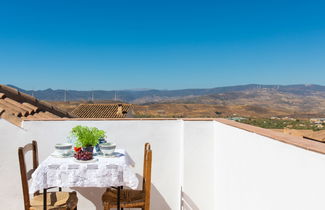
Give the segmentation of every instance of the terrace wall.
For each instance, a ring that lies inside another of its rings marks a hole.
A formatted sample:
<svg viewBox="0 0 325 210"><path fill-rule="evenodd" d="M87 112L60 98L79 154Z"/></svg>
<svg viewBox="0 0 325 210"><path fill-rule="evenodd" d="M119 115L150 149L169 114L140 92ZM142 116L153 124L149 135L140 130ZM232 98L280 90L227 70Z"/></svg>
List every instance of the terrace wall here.
<svg viewBox="0 0 325 210"><path fill-rule="evenodd" d="M325 155L310 151L250 132L220 123L216 121L216 145L215 149L216 157L216 192L215 197L217 201L216 209L229 210L305 210L320 210L325 208L325 205L323 193L325 188Z"/></svg>
<svg viewBox="0 0 325 210"><path fill-rule="evenodd" d="M65 142L69 132L75 125L83 125L94 126L107 131L108 139L117 143L120 147L125 148L136 163L134 170L140 175L142 174L143 154L143 146L145 142L151 142L153 150L152 189L152 210L178 209L193 210L199 209L246 210L293 209L297 210L314 209L325 209L322 192L325 187L323 180L325 176L325 156L319 153L313 152L260 135L215 121L159 120L119 120L89 121L25 121L22 128L14 126L6 121L0 119L0 140L3 144L2 152L3 159L0 163L0 203L8 209L22 209L23 205L17 154L17 148L34 139L38 140L40 160L46 158L53 150L55 143ZM101 209L100 196L104 189L80 189L73 189L78 191L79 203L78 209Z"/></svg>
<svg viewBox="0 0 325 210"><path fill-rule="evenodd" d="M1 149L0 172L0 202L2 206L6 209L15 210L23 209L23 205L21 184L19 167L18 156L18 147L23 145L27 143L25 139L27 134L26 130L23 129L12 124L5 120L0 119L0 139Z"/></svg>
<svg viewBox="0 0 325 210"><path fill-rule="evenodd" d="M143 152L145 142L150 142L153 150L152 183L152 209L180 209L180 202L181 198L180 190L181 182L180 178L181 158L181 140L182 132L181 127L183 122L180 120L170 120L156 121L158 120L134 121L121 120L117 121L114 120L110 121L26 121L23 126L28 131L29 139L37 139L39 142L40 159L43 159L53 152L54 145L59 142L67 142L66 138L73 127L77 125L81 125L94 126L107 132L108 140L115 142L120 148L125 148L136 163L134 170L137 174L142 175L143 165ZM101 204L101 196L105 189L95 189L91 190L84 188L76 189L81 197L80 202L80 209L94 209L94 204L98 209L102 209Z"/></svg>

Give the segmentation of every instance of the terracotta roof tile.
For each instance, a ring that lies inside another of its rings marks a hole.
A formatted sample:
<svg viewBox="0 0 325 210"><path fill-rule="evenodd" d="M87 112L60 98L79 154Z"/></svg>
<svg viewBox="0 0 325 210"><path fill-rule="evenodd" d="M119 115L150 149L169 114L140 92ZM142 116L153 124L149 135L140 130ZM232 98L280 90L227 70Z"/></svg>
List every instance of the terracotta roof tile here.
<svg viewBox="0 0 325 210"><path fill-rule="evenodd" d="M14 124L19 126L24 119L39 119L56 118L65 117L69 118L74 116L59 109L46 102L40 101L34 97L27 94L21 92L13 88L4 85L0 85L0 117Z"/></svg>
<svg viewBox="0 0 325 210"><path fill-rule="evenodd" d="M131 110L132 106L131 104L81 104L75 109L71 112L74 115L81 118L125 118Z"/></svg>
<svg viewBox="0 0 325 210"><path fill-rule="evenodd" d="M5 110L4 109L0 107L0 116Z"/></svg>
<svg viewBox="0 0 325 210"><path fill-rule="evenodd" d="M39 111L39 107L37 107L31 104L24 102L25 103L21 103L26 107L27 107L31 109L35 112Z"/></svg>
<svg viewBox="0 0 325 210"><path fill-rule="evenodd" d="M5 111L1 113L0 117L14 124L15 125L20 126L22 121L21 118L18 117L8 112Z"/></svg>
<svg viewBox="0 0 325 210"><path fill-rule="evenodd" d="M9 106L13 106L16 107L16 108L21 110L24 114L24 115L28 114L26 115L33 113L33 109L32 109L28 107L23 105L24 104L18 103L19 102L13 100L9 98L4 98L4 102L5 101L7 102Z"/></svg>
<svg viewBox="0 0 325 210"><path fill-rule="evenodd" d="M24 115L23 114L18 108L7 103L2 99L1 101L0 99L0 105L5 111L9 111L12 114L19 117Z"/></svg>
<svg viewBox="0 0 325 210"><path fill-rule="evenodd" d="M42 111L38 112L32 115L30 115L27 117L22 117L23 120L29 119L27 120L41 119L45 119L49 118L51 119L55 118L59 118L58 116L54 115L51 113L46 111L44 112L45 111Z"/></svg>

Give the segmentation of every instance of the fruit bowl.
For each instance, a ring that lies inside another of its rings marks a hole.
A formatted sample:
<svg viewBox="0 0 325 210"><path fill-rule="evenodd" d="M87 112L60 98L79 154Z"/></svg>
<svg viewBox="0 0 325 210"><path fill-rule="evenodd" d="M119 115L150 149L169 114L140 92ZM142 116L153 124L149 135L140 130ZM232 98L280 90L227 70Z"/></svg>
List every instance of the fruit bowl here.
<svg viewBox="0 0 325 210"><path fill-rule="evenodd" d="M76 158L78 160L82 160L87 161L93 159L93 153L91 152L80 149L81 150L79 150L74 154L74 158Z"/></svg>

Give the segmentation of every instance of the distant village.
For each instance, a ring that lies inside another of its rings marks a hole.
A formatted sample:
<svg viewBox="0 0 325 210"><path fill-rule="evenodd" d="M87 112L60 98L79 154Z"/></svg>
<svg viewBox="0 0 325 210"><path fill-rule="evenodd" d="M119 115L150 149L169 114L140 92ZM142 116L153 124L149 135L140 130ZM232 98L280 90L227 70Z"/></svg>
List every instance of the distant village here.
<svg viewBox="0 0 325 210"><path fill-rule="evenodd" d="M236 121L264 128L271 129L275 131L286 133L292 135L301 137L305 139L322 142L325 142L325 118L311 118L307 120L296 119L291 117L281 117L259 118L233 117L230 117L229 119Z"/></svg>

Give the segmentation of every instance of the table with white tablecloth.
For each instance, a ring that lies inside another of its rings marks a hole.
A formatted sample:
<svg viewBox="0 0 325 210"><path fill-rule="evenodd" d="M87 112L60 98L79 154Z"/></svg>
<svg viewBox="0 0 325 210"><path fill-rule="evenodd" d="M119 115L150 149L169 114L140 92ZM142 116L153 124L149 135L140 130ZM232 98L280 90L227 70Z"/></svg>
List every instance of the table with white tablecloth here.
<svg viewBox="0 0 325 210"><path fill-rule="evenodd" d="M136 190L139 182L135 174L132 170L134 163L125 150L121 149L116 149L112 155L108 157L98 156L94 156L94 160L90 161L78 161L73 157L60 158L51 156L47 157L44 161L43 160L32 175L32 180L29 192L32 193L53 187L71 188L72 187L115 187L126 186Z"/></svg>

